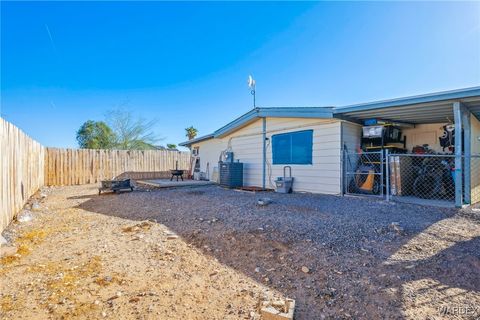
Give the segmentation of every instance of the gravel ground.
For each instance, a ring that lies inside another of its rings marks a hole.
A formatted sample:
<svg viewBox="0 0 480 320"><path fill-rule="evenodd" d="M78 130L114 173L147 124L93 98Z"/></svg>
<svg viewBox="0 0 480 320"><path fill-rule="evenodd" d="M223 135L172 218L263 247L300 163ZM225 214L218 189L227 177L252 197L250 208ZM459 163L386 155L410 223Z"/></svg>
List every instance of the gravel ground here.
<svg viewBox="0 0 480 320"><path fill-rule="evenodd" d="M295 319L478 319L480 312L480 221L478 211L463 211L385 202L372 199L305 194L254 193L221 189L216 186L158 190L140 189L132 193L96 195L95 185L49 189L50 193L32 222L23 224L14 223L4 235L18 246L26 243L32 246L29 252L2 266L2 309L7 318L57 317L94 318L99 315L112 318L225 319L256 319L258 301L266 295L296 299ZM73 281L74 285L54 282L62 272L76 266L81 271ZM42 239L25 240L27 233L40 229L49 231ZM266 206L257 206L256 199L268 196L273 202ZM168 232L180 235L179 239L167 240ZM143 226L131 227L146 220L153 221ZM55 263L63 268L48 268L49 263ZM64 299L67 290L74 292Z"/></svg>

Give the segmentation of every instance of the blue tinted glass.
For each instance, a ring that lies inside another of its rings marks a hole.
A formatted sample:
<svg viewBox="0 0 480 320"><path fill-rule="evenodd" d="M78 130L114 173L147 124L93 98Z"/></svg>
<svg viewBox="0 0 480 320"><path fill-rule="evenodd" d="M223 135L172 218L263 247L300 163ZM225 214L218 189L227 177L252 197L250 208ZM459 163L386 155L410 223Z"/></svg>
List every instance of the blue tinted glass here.
<svg viewBox="0 0 480 320"><path fill-rule="evenodd" d="M273 164L312 164L313 130L307 130L305 131L301 131L283 134L273 135L272 138L272 142Z"/></svg>

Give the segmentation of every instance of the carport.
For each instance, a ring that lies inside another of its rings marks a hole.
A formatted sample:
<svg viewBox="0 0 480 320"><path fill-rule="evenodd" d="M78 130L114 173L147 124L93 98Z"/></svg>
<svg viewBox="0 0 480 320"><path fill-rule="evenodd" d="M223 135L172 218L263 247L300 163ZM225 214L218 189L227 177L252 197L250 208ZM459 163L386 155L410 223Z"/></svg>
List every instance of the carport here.
<svg viewBox="0 0 480 320"><path fill-rule="evenodd" d="M419 128L424 128L429 124L453 123L456 133L463 132L463 137L455 139L455 206L459 207L472 204L480 201L480 168L477 163L480 152L480 87L471 88L424 95L347 106L334 109L334 116L344 120L361 124L368 119L379 119L399 123L407 127L412 128L411 132L416 132L419 140L422 136ZM472 173L472 165L476 171Z"/></svg>

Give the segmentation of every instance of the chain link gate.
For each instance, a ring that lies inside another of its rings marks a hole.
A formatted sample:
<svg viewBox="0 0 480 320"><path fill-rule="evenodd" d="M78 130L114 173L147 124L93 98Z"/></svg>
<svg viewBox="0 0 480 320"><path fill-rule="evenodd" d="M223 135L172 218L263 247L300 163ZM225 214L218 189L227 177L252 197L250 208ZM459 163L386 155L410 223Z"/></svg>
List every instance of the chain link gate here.
<svg viewBox="0 0 480 320"><path fill-rule="evenodd" d="M455 205L456 192L455 183L457 175L461 175L462 190L461 194L464 203L480 207L480 155L458 156L451 154L391 154L387 150L372 152L350 152L343 150L343 193L349 195L355 195L370 196L382 198L386 195L386 200L392 200L411 203L447 206ZM455 170L455 160L460 156L463 170Z"/></svg>
<svg viewBox="0 0 480 320"><path fill-rule="evenodd" d="M385 181L384 177L385 165L385 157L383 151L367 152L349 152L344 149L343 156L344 171L343 190L344 194L383 197L385 193Z"/></svg>

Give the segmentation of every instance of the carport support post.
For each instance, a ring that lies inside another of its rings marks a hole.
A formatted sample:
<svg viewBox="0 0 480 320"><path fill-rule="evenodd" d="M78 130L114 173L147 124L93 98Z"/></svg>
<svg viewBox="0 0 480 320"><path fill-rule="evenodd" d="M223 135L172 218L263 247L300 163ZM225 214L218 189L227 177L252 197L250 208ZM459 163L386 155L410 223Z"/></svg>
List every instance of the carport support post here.
<svg viewBox="0 0 480 320"><path fill-rule="evenodd" d="M454 118L455 134L455 207L462 207L463 202L462 195L463 191L462 176L463 171L462 168L462 141L461 137L462 127L462 107L460 102L454 102L453 105Z"/></svg>
<svg viewBox="0 0 480 320"><path fill-rule="evenodd" d="M463 137L463 152L464 158L463 156L464 178L464 204L471 204L471 139L470 134L471 136L470 118L471 114L469 110L463 105L462 112L462 119L464 132Z"/></svg>
<svg viewBox="0 0 480 320"><path fill-rule="evenodd" d="M266 188L266 117L263 117L262 120L262 130L263 150L263 157L262 166L262 186L264 191Z"/></svg>
<svg viewBox="0 0 480 320"><path fill-rule="evenodd" d="M385 177L386 185L386 201L390 201L390 168L389 150L387 149L385 149L385 169L386 179Z"/></svg>

